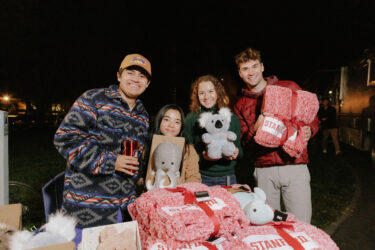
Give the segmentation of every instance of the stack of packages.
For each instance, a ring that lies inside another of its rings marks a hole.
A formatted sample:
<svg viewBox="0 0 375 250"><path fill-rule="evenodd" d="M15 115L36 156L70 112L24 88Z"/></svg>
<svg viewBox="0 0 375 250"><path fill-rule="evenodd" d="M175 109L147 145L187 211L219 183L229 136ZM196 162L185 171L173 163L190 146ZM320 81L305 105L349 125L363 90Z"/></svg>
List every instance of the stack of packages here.
<svg viewBox="0 0 375 250"><path fill-rule="evenodd" d="M251 225L241 208L240 204L234 196L224 188L217 186L209 187L199 183L186 183L179 186L175 189L159 189L150 191L144 194L128 207L131 217L138 222L141 240L143 249L161 250L180 249L212 250L233 249L339 249L325 232L309 224L297 221L293 215L289 215L287 221L279 222L273 222L259 226ZM207 191L209 195L210 200L193 203L189 202L194 198L194 192ZM205 203L210 209L210 213L197 203ZM212 242L212 236L219 238Z"/></svg>
<svg viewBox="0 0 375 250"><path fill-rule="evenodd" d="M239 203L229 192L219 186L209 187L203 184L197 183L188 183L179 185L176 189L161 189L153 190L143 194L133 203L128 208L129 212L133 219L137 221L139 225L141 241L144 249L163 249L161 246L169 246L165 249L195 249L191 247L207 247L201 249L228 249L232 248L239 249L246 249L245 244L235 237L237 232L241 231L248 226L248 220L243 212ZM193 192L201 192L204 191L208 192L209 200L200 202L200 205L191 201L196 199ZM217 244L205 241L212 236L219 237L223 241ZM208 207L208 211L201 208L202 204ZM189 202L189 195L194 195Z"/></svg>
<svg viewBox="0 0 375 250"><path fill-rule="evenodd" d="M266 147L276 148L282 146L283 150L291 156L294 157L300 157L307 146L304 133L301 128L311 123L315 118L319 109L319 103L316 95L310 92L301 90L294 91L288 88L270 85L266 87L263 99L262 109L262 113L266 114L265 118L259 127L254 138L257 143Z"/></svg>

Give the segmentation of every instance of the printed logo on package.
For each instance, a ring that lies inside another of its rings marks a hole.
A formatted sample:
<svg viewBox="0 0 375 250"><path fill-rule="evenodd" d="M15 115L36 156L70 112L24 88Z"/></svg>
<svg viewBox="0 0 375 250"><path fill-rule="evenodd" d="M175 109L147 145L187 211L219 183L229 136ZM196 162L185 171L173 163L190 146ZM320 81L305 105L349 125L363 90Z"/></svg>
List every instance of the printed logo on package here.
<svg viewBox="0 0 375 250"><path fill-rule="evenodd" d="M283 122L280 121L271 117L265 117L264 122L262 128L262 130L267 132L279 138L281 138L286 128L286 127Z"/></svg>
<svg viewBox="0 0 375 250"><path fill-rule="evenodd" d="M146 61L141 58L137 56L136 56L132 58L131 61L132 62L138 63L139 64L146 65Z"/></svg>
<svg viewBox="0 0 375 250"><path fill-rule="evenodd" d="M171 216L175 214L185 212L191 210L201 210L201 208L195 205L187 204L188 205L178 206L168 206L162 207L162 210ZM220 210L223 208L227 206L227 205L224 201L219 198L213 198L211 199L206 201L202 201L205 203L213 210Z"/></svg>
<svg viewBox="0 0 375 250"><path fill-rule="evenodd" d="M267 249L288 250L293 250L293 247L287 244L287 243L280 235L274 234L267 235L250 235L241 241L246 242L246 244L254 249ZM318 244L311 239L308 235L302 232L290 233L288 232L291 236L299 242L306 250L318 249L322 248Z"/></svg>

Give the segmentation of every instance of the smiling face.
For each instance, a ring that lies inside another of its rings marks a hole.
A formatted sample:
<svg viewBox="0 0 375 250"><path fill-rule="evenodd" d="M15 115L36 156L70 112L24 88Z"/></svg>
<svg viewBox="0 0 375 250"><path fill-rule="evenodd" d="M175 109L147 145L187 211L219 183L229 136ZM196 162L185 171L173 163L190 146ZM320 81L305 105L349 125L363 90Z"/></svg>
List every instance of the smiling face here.
<svg viewBox="0 0 375 250"><path fill-rule="evenodd" d="M142 72L136 69L132 68L133 69L124 69L120 76L118 72L117 76L119 83L119 90L122 97L123 98L131 105L145 90L148 86L149 82L147 76Z"/></svg>
<svg viewBox="0 0 375 250"><path fill-rule="evenodd" d="M264 68L263 64L258 60L248 60L247 62L241 63L240 62L239 69L239 75L249 88L254 90L255 89L260 88L265 81L263 78L263 74Z"/></svg>
<svg viewBox="0 0 375 250"><path fill-rule="evenodd" d="M180 133L182 125L181 116L180 112L177 110L173 109L169 109L164 115L161 121L160 126L160 130L161 134L168 136L176 136Z"/></svg>
<svg viewBox="0 0 375 250"><path fill-rule="evenodd" d="M206 108L211 108L217 104L217 93L214 84L210 81L203 81L199 83L198 90L198 97L200 104Z"/></svg>

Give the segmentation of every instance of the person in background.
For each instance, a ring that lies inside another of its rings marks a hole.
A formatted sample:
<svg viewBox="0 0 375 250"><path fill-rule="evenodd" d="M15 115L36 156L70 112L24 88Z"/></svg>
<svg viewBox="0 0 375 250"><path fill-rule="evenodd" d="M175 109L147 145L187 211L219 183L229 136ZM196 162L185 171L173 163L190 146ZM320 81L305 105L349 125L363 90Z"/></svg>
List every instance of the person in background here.
<svg viewBox="0 0 375 250"><path fill-rule="evenodd" d="M322 105L320 109L319 110L318 114L321 126L323 138L322 139L322 143L323 153L326 154L327 152L327 141L329 136L331 136L334 146L336 155L342 154L341 153L341 151L338 139L338 126L336 116L336 109L332 106L330 104L329 99L326 97L322 99Z"/></svg>
<svg viewBox="0 0 375 250"><path fill-rule="evenodd" d="M153 135L162 135L174 137L184 137L184 128L185 116L183 111L181 107L177 105L173 104L167 104L160 109L157 114L155 118L149 137L149 142L147 146L146 160L143 161L142 174L143 178L146 176L147 166L149 159L149 150L151 146ZM190 182L197 182L201 183L202 180L199 171L199 157L192 144L186 142L183 152L183 156L182 163L180 169L180 176L178 182L180 184Z"/></svg>
<svg viewBox="0 0 375 250"><path fill-rule="evenodd" d="M206 145L202 140L202 134L206 133L207 131L199 126L200 113L207 112L218 113L219 109L224 107L228 107L229 99L224 88L218 79L211 75L204 75L194 81L191 87L191 97L190 112L187 116L185 122L185 137L187 142L193 144L200 157L199 165L202 178L202 183L209 186L218 185L225 185L229 186L237 183L235 172L235 167L238 159L242 157L243 153L240 143L240 132L241 130L239 121L236 115L232 113L229 130L233 132L238 136L234 143L237 148L236 152L232 155L228 157L222 157L218 159L212 159L207 156L206 149Z"/></svg>
<svg viewBox="0 0 375 250"><path fill-rule="evenodd" d="M149 126L149 116L139 97L150 84L151 76L151 64L146 58L139 54L130 54L125 57L120 66L117 75L118 85L112 85L107 88L92 89L87 91L77 99L58 128L54 138L54 144L58 151L67 160L67 166L65 176L63 206L61 210L77 219L77 228L84 228L121 222L126 217L127 207L135 198L134 188L138 177L137 171L139 163L137 157L123 155L123 145L126 140L135 141L139 144L138 153L140 157L147 139Z"/></svg>
<svg viewBox="0 0 375 250"><path fill-rule="evenodd" d="M281 210L280 198L281 194L285 205L286 211L294 214L299 220L310 223L312 211L311 199L310 174L307 166L308 160L307 147L300 158L291 157L280 148L270 148L262 146L256 143L254 139L255 133L265 116L261 113L264 89L268 85L275 85L289 88L293 90L297 90L301 89L295 82L289 81L280 81L274 76L263 79L264 66L262 62L260 52L252 48L248 48L235 56L235 61L237 65L239 75L246 85L242 90L242 96L235 105L234 110L241 122L241 133L242 145L252 151L254 155L254 176L258 186L266 193L268 203L275 209ZM317 118L311 123L301 129L307 142L318 130L319 126L319 122Z"/></svg>

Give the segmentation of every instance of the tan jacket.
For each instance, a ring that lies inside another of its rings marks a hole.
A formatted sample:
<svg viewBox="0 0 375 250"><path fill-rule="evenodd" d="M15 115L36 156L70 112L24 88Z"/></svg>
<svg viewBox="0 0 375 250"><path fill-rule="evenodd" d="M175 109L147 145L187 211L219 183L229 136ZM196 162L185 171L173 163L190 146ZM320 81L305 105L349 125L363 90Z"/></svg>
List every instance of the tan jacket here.
<svg viewBox="0 0 375 250"><path fill-rule="evenodd" d="M199 170L199 157L193 145L189 143L188 148L188 149L184 154L182 166L179 181L178 179L178 184L180 184L190 182L197 182L201 183L202 181L201 176Z"/></svg>

